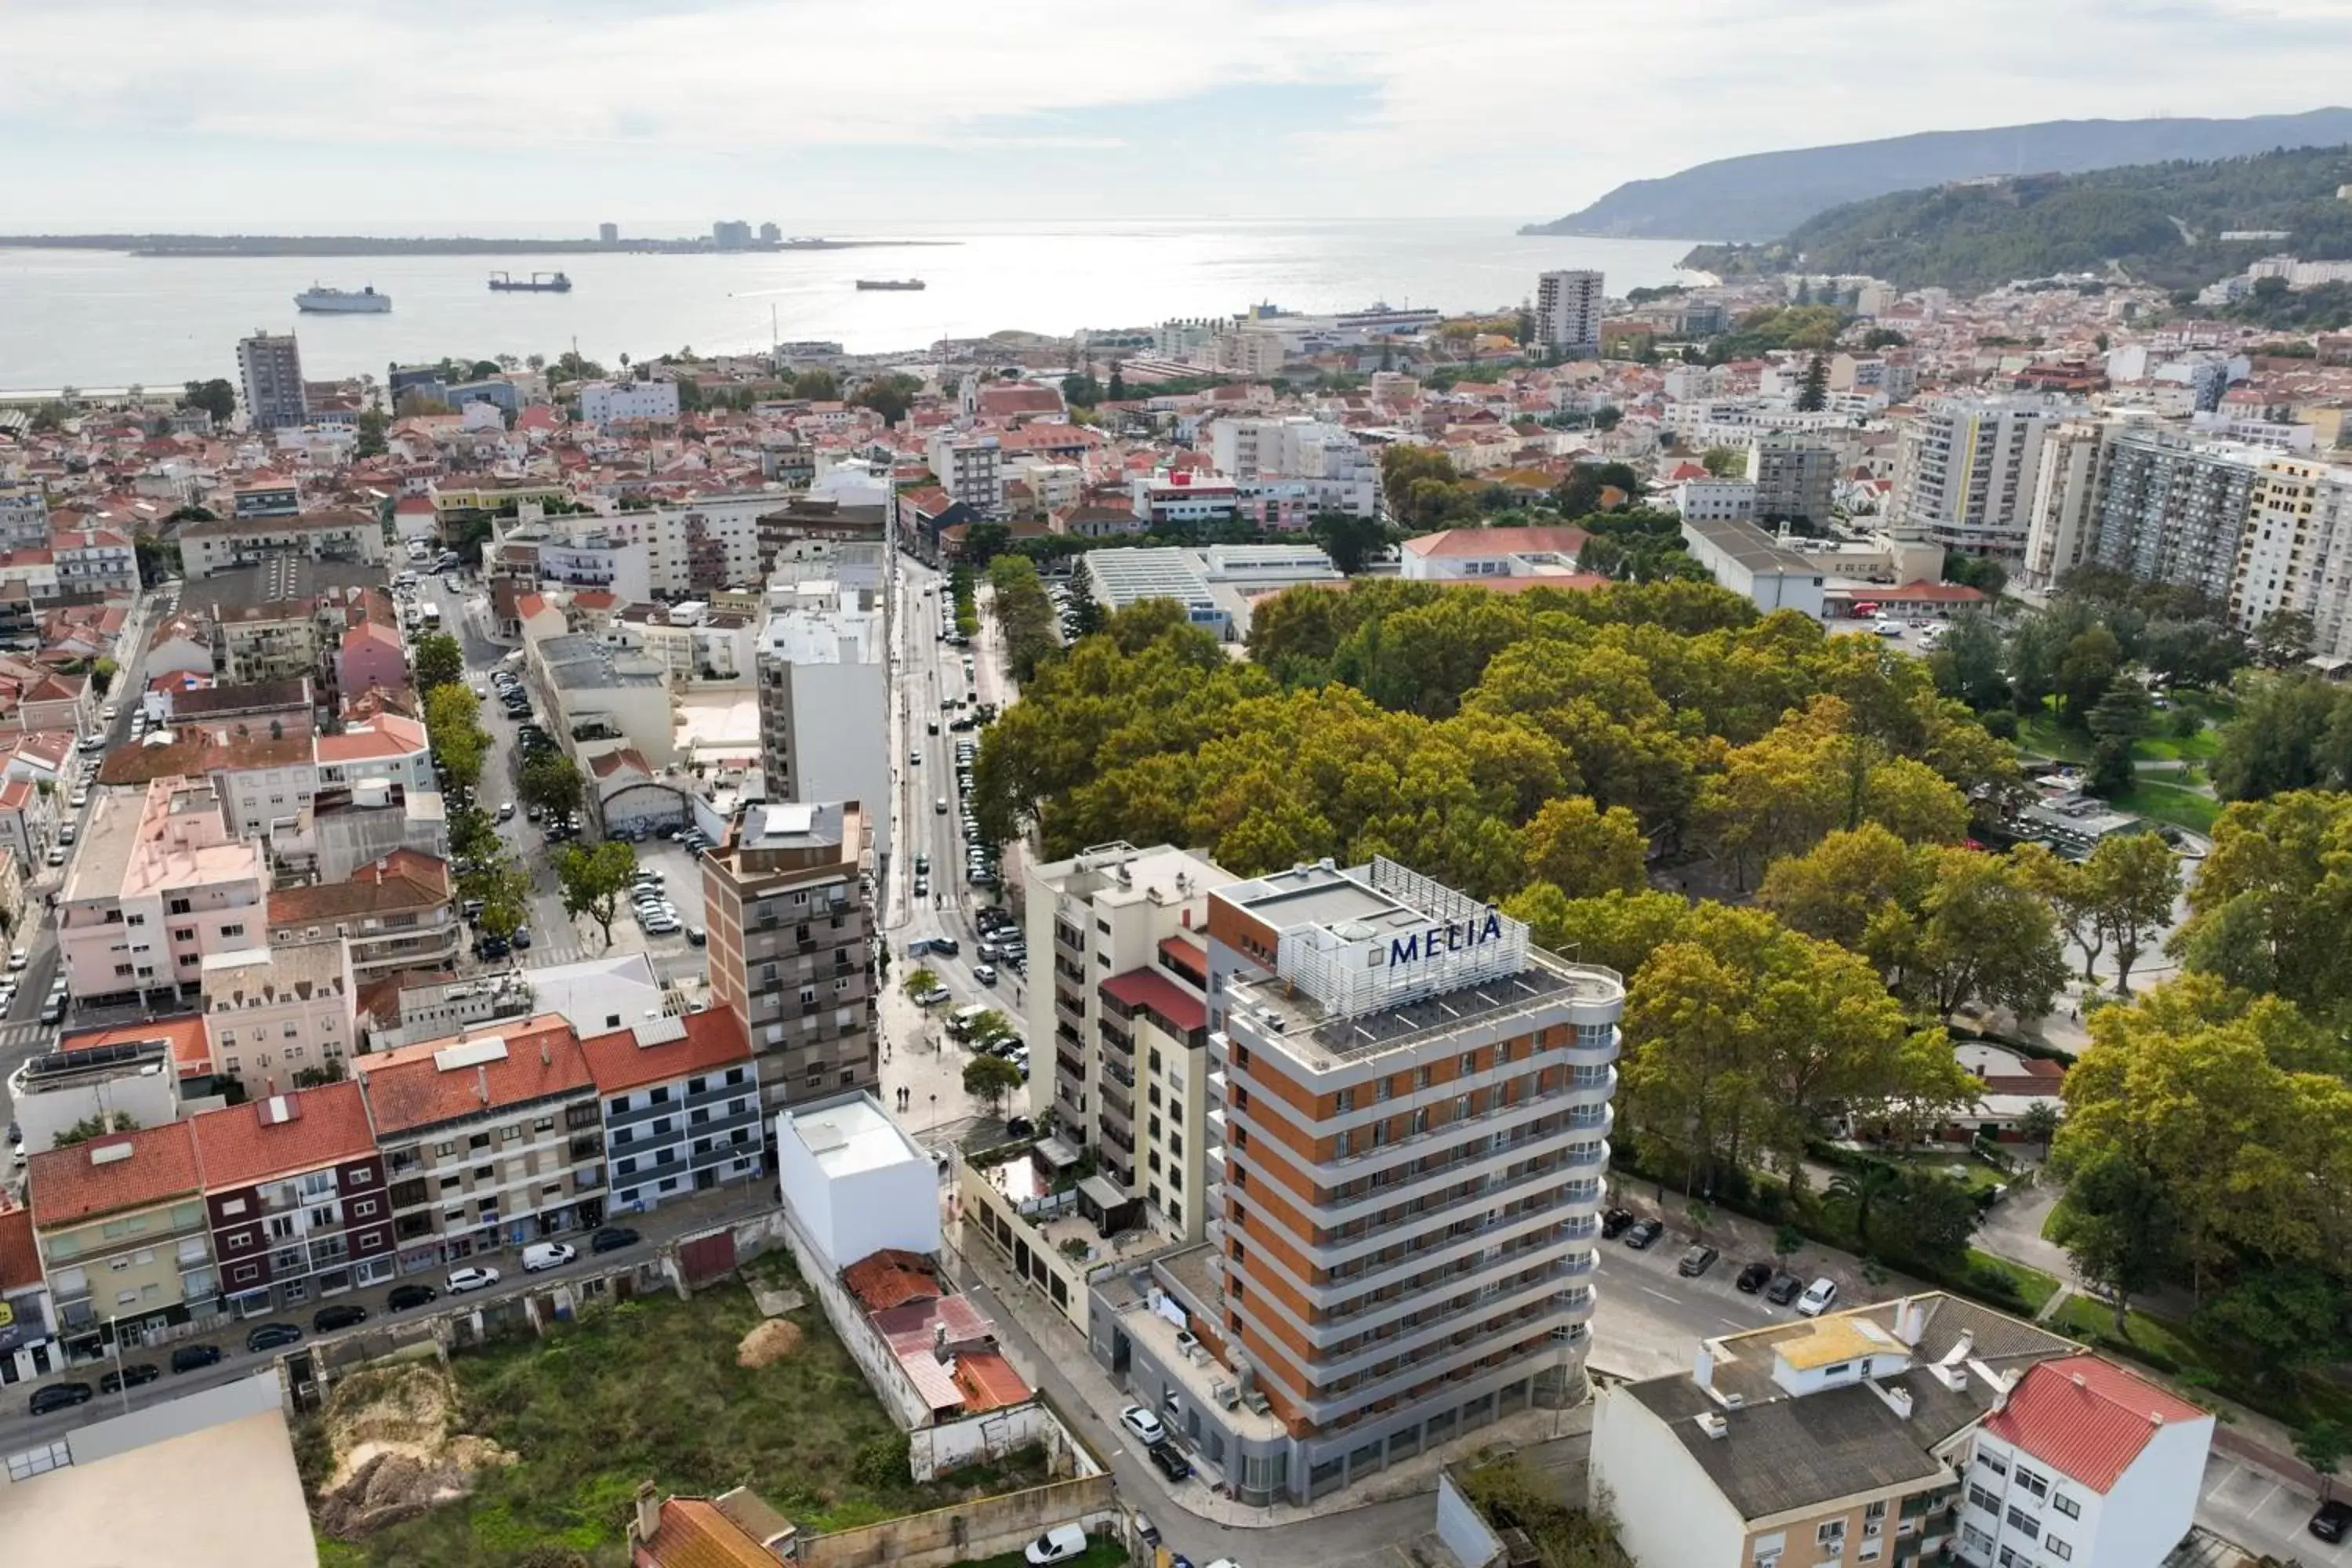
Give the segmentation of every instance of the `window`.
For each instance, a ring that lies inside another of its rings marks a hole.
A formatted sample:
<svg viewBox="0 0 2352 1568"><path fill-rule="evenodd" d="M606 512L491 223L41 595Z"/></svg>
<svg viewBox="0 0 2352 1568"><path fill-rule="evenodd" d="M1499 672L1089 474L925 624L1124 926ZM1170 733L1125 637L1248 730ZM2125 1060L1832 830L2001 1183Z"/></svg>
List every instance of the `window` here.
<svg viewBox="0 0 2352 1568"><path fill-rule="evenodd" d="M2038 1473L2020 1464L2014 1473L2014 1479L2019 1486L2032 1493L2038 1499L2044 1499L2048 1496L2049 1480Z"/></svg>
<svg viewBox="0 0 2352 1568"><path fill-rule="evenodd" d="M446 1158L453 1155L455 1151L455 1142L442 1142L435 1144L435 1152L436 1157Z"/></svg>
<svg viewBox="0 0 2352 1568"><path fill-rule="evenodd" d="M1843 1517L1819 1524L1816 1532L1817 1543L1827 1548L1843 1542L1846 1531L1846 1521Z"/></svg>
<svg viewBox="0 0 2352 1568"><path fill-rule="evenodd" d="M171 933L173 942L184 943L193 942L196 935L194 928L174 928Z"/></svg>
<svg viewBox="0 0 2352 1568"><path fill-rule="evenodd" d="M220 934L225 938L234 938L242 937L247 930L242 922L223 925Z"/></svg>
<svg viewBox="0 0 2352 1568"><path fill-rule="evenodd" d="M1977 1464L1996 1475L2005 1477L2009 1474L2007 1464L2000 1455L1979 1448L1975 1455Z"/></svg>
<svg viewBox="0 0 2352 1568"><path fill-rule="evenodd" d="M2006 1521L2010 1528L2015 1530L2030 1540L2038 1539L2040 1532L2039 1521L2021 1509L2011 1505L2007 1510Z"/></svg>
<svg viewBox="0 0 2352 1568"><path fill-rule="evenodd" d="M2058 1514L2072 1519L2080 1517L2080 1503L2063 1492L2057 1492L2051 1499L2052 1506Z"/></svg>
<svg viewBox="0 0 2352 1568"><path fill-rule="evenodd" d="M1971 1484L1968 1491L1968 1500L1971 1506L1998 1518L2000 1512L1999 1500L1982 1486Z"/></svg>
<svg viewBox="0 0 2352 1568"><path fill-rule="evenodd" d="M2072 1549L2070 1544L2057 1537L2052 1536L2044 1539L2042 1542L2043 1550L2050 1555L2061 1561L2072 1561Z"/></svg>

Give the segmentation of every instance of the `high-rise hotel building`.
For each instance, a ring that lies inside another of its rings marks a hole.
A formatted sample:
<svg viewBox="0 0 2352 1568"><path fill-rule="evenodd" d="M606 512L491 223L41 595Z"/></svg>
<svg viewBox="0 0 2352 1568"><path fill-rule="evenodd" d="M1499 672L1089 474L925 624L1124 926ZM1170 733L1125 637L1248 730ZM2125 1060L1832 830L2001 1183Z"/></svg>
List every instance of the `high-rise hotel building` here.
<svg viewBox="0 0 2352 1568"><path fill-rule="evenodd" d="M1154 1258L1149 1281L1097 1286L1094 1352L1246 1499L1306 1500L1533 1403L1564 1397L1581 1385L1624 992L1615 972L1566 963L1534 947L1522 923L1391 861L1342 869L1326 861L1209 890L1209 1220L1204 1245Z"/></svg>

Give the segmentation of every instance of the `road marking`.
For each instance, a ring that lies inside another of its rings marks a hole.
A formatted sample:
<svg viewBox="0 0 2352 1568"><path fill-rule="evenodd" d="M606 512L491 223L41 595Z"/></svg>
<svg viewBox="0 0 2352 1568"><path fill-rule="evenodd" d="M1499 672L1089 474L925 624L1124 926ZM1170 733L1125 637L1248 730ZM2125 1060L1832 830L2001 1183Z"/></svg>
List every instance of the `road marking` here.
<svg viewBox="0 0 2352 1568"><path fill-rule="evenodd" d="M1734 1330L1742 1330L1747 1326L1734 1320L1727 1318L1718 1320Z"/></svg>
<svg viewBox="0 0 2352 1568"><path fill-rule="evenodd" d="M1683 1304L1679 1298L1646 1286L1642 1286L1638 1289L1656 1299L1678 1306Z"/></svg>

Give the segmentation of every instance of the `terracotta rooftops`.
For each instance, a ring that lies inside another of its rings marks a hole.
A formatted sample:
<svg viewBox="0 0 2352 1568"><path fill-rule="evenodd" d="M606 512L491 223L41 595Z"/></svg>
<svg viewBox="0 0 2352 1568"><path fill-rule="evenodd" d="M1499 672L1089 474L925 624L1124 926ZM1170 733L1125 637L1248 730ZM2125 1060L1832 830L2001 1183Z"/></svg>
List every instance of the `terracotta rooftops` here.
<svg viewBox="0 0 2352 1568"><path fill-rule="evenodd" d="M2209 1414L2099 1357L2084 1353L2031 1365L2009 1394L2004 1406L1986 1418L1985 1431L2055 1468L2074 1481L2102 1494L2107 1492L2165 1425L2210 1418Z"/></svg>
<svg viewBox="0 0 2352 1568"><path fill-rule="evenodd" d="M248 1185L333 1164L366 1160L374 1154L374 1141L364 1101L357 1083L346 1080L198 1114L190 1120L206 1188Z"/></svg>
<svg viewBox="0 0 2352 1568"><path fill-rule="evenodd" d="M495 1109L593 1091L593 1082L570 1023L559 1014L546 1014L491 1029L353 1058L350 1068L363 1085L380 1137L388 1136Z"/></svg>
<svg viewBox="0 0 2352 1568"><path fill-rule="evenodd" d="M610 1095L750 1061L751 1048L747 1033L731 1009L713 1008L698 1013L666 1016L635 1026L582 1038L580 1047L600 1094ZM746 1093L755 1092L755 1086L747 1084Z"/></svg>
<svg viewBox="0 0 2352 1568"><path fill-rule="evenodd" d="M110 1134L32 1156L28 1173L35 1226L48 1229L113 1213L151 1206L173 1198L199 1193L202 1185L194 1142L188 1122L176 1121L120 1134Z"/></svg>

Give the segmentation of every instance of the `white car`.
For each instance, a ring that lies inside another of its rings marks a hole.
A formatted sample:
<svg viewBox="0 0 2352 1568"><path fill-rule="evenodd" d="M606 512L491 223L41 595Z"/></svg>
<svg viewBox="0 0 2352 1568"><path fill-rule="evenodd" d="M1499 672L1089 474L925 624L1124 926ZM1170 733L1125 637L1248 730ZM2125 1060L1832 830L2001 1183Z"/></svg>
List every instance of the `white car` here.
<svg viewBox="0 0 2352 1568"><path fill-rule="evenodd" d="M1796 1304L1796 1310L1801 1316L1817 1317L1832 1306L1837 1299L1838 1288L1833 1280L1824 1277L1816 1279L1802 1294Z"/></svg>
<svg viewBox="0 0 2352 1568"><path fill-rule="evenodd" d="M1088 1547L1088 1539L1082 1526L1074 1522L1053 1526L1024 1549L1024 1561L1030 1564L1049 1564L1067 1562L1084 1555Z"/></svg>
<svg viewBox="0 0 2352 1568"><path fill-rule="evenodd" d="M6 967L10 972L20 971L28 965L29 954L27 948L19 946L13 949L9 954Z"/></svg>
<svg viewBox="0 0 2352 1568"><path fill-rule="evenodd" d="M118 705L110 702L101 708L101 715L102 721L110 724L117 719L119 712Z"/></svg>
<svg viewBox="0 0 2352 1568"><path fill-rule="evenodd" d="M451 1270L446 1279L446 1292L453 1296L488 1288L498 1283L500 1278L499 1271L492 1267L462 1267Z"/></svg>
<svg viewBox="0 0 2352 1568"><path fill-rule="evenodd" d="M1139 1405L1130 1405L1121 1410L1119 1421L1149 1447L1156 1447L1169 1437L1166 1426L1156 1414Z"/></svg>
<svg viewBox="0 0 2352 1568"><path fill-rule="evenodd" d="M577 1256L576 1248L571 1245L560 1243L542 1243L527 1247L523 1253L523 1265L526 1273L561 1267L574 1261Z"/></svg>

